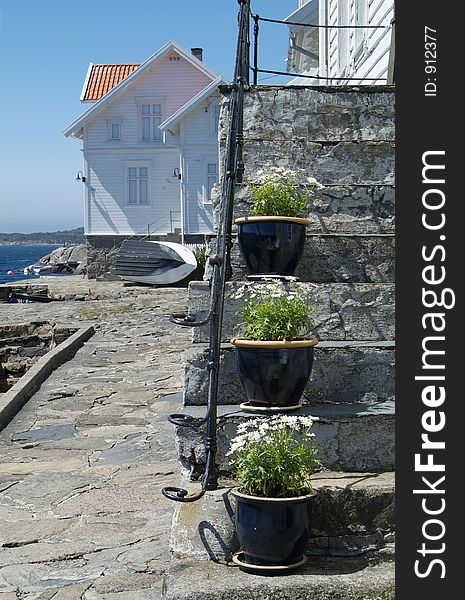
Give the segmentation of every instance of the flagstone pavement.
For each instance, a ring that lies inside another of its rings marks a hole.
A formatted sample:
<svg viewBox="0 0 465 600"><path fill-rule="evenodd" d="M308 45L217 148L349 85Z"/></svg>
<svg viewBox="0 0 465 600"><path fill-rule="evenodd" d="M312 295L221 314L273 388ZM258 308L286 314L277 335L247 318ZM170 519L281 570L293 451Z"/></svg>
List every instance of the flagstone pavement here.
<svg viewBox="0 0 465 600"><path fill-rule="evenodd" d="M0 434L0 600L147 600L161 597L165 573L170 559L169 540L173 504L161 495L163 485L176 485L179 480L179 467L175 457L173 429L167 421L168 413L180 411L181 353L190 344L190 330L170 325L169 313L185 311L187 303L186 290L125 286L120 282L91 282L78 276L40 279L49 284L52 292L69 298L62 302L0 305L1 323L24 323L43 320L69 326L94 324L96 332L71 360L56 369L22 410Z"/></svg>

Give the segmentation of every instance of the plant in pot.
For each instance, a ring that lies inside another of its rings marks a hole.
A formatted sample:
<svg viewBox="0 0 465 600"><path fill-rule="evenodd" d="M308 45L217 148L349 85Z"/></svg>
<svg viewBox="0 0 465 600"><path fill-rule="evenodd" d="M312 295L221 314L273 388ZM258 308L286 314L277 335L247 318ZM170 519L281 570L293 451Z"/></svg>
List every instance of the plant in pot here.
<svg viewBox="0 0 465 600"><path fill-rule="evenodd" d="M313 364L314 347L319 341L308 333L312 326L311 318L314 308L303 300L296 292L284 291L279 281L261 284L255 291L250 291L250 287L244 286L237 290L235 297L242 297L245 291L249 296L244 306L239 312L243 319L242 327L243 337L234 338L230 341L236 347L236 363L238 374L247 397L247 402L241 405L242 409L255 411L261 409L270 411L295 409L301 406L300 401L310 376Z"/></svg>
<svg viewBox="0 0 465 600"><path fill-rule="evenodd" d="M196 279L203 280L205 272L206 263L207 259L207 248L205 243L201 245L196 245L193 251L195 257L197 262L197 266L195 271L196 275Z"/></svg>
<svg viewBox="0 0 465 600"><path fill-rule="evenodd" d="M293 171L267 164L257 173L255 180L250 185L252 200L251 208L253 215L236 219L238 243L246 264L247 271L250 276L270 275L289 276L293 274L303 251L307 226L310 222L307 218L309 197L317 187L322 187L315 178L309 177L302 183L298 184L298 179L303 179L302 170Z"/></svg>
<svg viewBox="0 0 465 600"><path fill-rule="evenodd" d="M270 571L296 568L305 562L305 549L309 538L312 496L311 475L321 464L317 458L318 447L310 430L315 418L294 416L275 415L267 418L258 418L239 425L237 435L232 441L229 454L233 456L232 462L238 487L232 491L237 500L235 523L241 551L234 559L240 566L254 570Z"/></svg>

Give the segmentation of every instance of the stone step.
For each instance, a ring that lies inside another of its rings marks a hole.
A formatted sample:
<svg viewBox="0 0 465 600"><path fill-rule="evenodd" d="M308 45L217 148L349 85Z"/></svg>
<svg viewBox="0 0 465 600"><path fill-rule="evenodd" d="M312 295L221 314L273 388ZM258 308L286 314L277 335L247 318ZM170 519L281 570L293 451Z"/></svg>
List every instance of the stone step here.
<svg viewBox="0 0 465 600"><path fill-rule="evenodd" d="M19 293L31 295L36 296L40 296L49 297L49 286L46 284L25 284L17 283L15 284L0 284L0 303L4 303L8 302L9 296L12 293Z"/></svg>
<svg viewBox="0 0 465 600"><path fill-rule="evenodd" d="M391 545L382 550L357 557L315 557L294 573L269 577L242 572L236 565L219 564L213 561L185 560L173 559L165 583L166 592L165 600L334 600L395 600L394 550Z"/></svg>
<svg viewBox="0 0 465 600"><path fill-rule="evenodd" d="M359 234L393 234L395 226L395 189L393 185L343 185L333 184L317 190L309 199L309 205L308 216L310 223L307 228L311 233L352 235ZM234 204L235 218L251 215L251 195L249 187L245 184L237 184ZM215 186L212 198L215 206L214 216L217 223L218 213L217 208L221 200L219 186Z"/></svg>
<svg viewBox="0 0 465 600"><path fill-rule="evenodd" d="M395 342L321 342L316 346L311 377L302 397L303 402L307 404L327 403L357 403L393 401L395 394L394 384ZM207 401L207 380L208 344L195 344L183 354L183 401L185 405L205 405ZM235 357L235 348L230 344L222 344L219 380L219 404L240 404L245 401L245 395L236 370Z"/></svg>
<svg viewBox="0 0 465 600"><path fill-rule="evenodd" d="M320 447L319 457L326 469L341 471L351 471L370 472L389 471L394 469L395 408L393 401L380 403L334 404L329 403L305 406L291 413L295 415L310 415L320 417L313 427L316 440ZM176 448L183 472L187 477L196 478L203 472L205 463L205 435L204 428L197 428L176 426ZM231 439L235 437L238 425L251 418L255 418L257 414L242 411L237 405L218 406L218 443L217 464L221 474L228 476L231 471L230 457L225 456L230 446ZM181 411L195 418L202 418L205 414L206 407L190 406Z"/></svg>
<svg viewBox="0 0 465 600"><path fill-rule="evenodd" d="M304 282L323 283L339 282L344 283L393 283L395 279L395 239L393 235L353 235L349 236L341 235L325 235L315 234L307 236L304 250L294 275ZM231 253L231 261L233 269L233 275L232 280L240 281L246 279L247 271L236 238Z"/></svg>
<svg viewBox="0 0 465 600"><path fill-rule="evenodd" d="M321 341L378 341L393 340L395 336L394 303L394 284L366 284L332 283L316 284L305 282L291 282L286 285L288 290L295 291L306 301L315 307L313 318L315 335ZM237 337L241 334L237 327L241 319L238 312L246 299L242 289L251 291L264 284L248 282L244 283L228 282L226 288L222 337L222 341L227 342L233 337ZM210 291L208 282L191 282L189 289L189 313L200 318L206 314L209 303ZM193 329L193 342L208 342L209 330L208 326Z"/></svg>
<svg viewBox="0 0 465 600"><path fill-rule="evenodd" d="M257 86L247 92L244 99L244 136L246 140L255 140L268 141L272 140L287 141L302 139L317 141L329 141L340 140L351 141L374 140L395 140L395 95L392 87L374 86L353 88L340 86L311 88L306 87ZM220 131L224 137L225 128Z"/></svg>
<svg viewBox="0 0 465 600"><path fill-rule="evenodd" d="M395 495L395 476L393 472L374 473L330 472L321 472L313 475L312 483L315 494L311 507L311 528L307 554L314 556L343 556L360 554L383 546L387 540L392 540L395 529L394 513ZM232 555L239 550L234 524L236 508L236 498L231 492L235 481L221 481L217 490L207 492L200 500L193 503L176 503L172 524L171 539L171 550L176 558L231 560ZM192 495L198 491L199 483L188 482L182 486ZM215 537L207 534L215 531Z"/></svg>

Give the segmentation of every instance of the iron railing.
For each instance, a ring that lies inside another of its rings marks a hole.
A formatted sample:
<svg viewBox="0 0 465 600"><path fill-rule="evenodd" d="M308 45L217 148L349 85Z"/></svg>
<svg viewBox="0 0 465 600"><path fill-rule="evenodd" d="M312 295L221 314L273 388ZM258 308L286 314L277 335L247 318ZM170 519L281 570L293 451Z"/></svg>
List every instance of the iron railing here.
<svg viewBox="0 0 465 600"><path fill-rule="evenodd" d="M239 26L234 77L231 89L228 108L229 120L227 131L226 148L223 169L220 216L214 254L208 259L212 270L210 284L210 300L207 316L199 321L193 315L173 315L170 320L176 324L185 326L198 327L209 324L208 399L206 414L204 418L198 420L187 414L171 414L168 421L177 426L186 427L206 427L206 440L205 444L206 458L205 471L201 481L201 491L189 497L187 489L167 486L161 491L165 497L180 502L192 502L201 498L207 490L212 490L218 487L217 467L215 462L217 449L217 403L223 309L226 283L231 273L230 257L232 230L235 184L242 182L244 167L242 156L243 138L243 104L245 87L249 85L250 15L250 0L237 0L240 5L239 18Z"/></svg>
<svg viewBox="0 0 465 600"><path fill-rule="evenodd" d="M161 229L163 229L169 222L170 228L170 233L174 233L173 227L178 221L181 226L181 220L174 215L181 214L181 211L174 211L170 210L170 211L145 226L113 246L112 251L113 252L119 249L125 242L135 238L142 241L147 239L150 240L151 236ZM157 224L158 222L158 226L154 228L153 226Z"/></svg>
<svg viewBox="0 0 465 600"><path fill-rule="evenodd" d="M151 235L163 228L169 224L170 228L170 233L174 233L173 226L177 223L181 224L181 219L175 215L181 215L181 211L174 211L170 210L169 212L159 217L155 220L129 236L125 241L129 240L135 237L139 237L141 239L145 239L150 238ZM158 225L155 227L153 226Z"/></svg>
<svg viewBox="0 0 465 600"><path fill-rule="evenodd" d="M168 419L174 426L196 428L205 427L206 431L205 449L206 453L205 471L201 479L201 488L198 493L190 495L186 489L172 486L164 487L162 492L165 497L178 502L192 502L201 498L207 490L212 490L218 488L218 476L215 461L217 449L217 404L223 311L226 281L231 276L230 253L232 242L232 231L234 196L236 183L242 183L244 164L242 155L243 145L243 113L244 93L249 84L249 73L253 72L253 85L257 84L258 73L271 73L290 76L306 76L294 73L260 69L258 65L259 20L290 24L286 22L262 18L251 13L251 0L237 0L240 6L238 25L238 36L234 76L229 95L227 134L221 186L221 201L215 249L209 260L211 270L209 307L206 316L200 320L193 314L174 314L170 319L172 323L183 326L198 327L209 325L208 398L206 413L203 418L196 418L184 413L170 415ZM250 64L250 54L251 38L250 34L251 18L254 22L253 65ZM328 79L327 77L307 76L316 79ZM319 25L301 24L311 27L325 27Z"/></svg>
<svg viewBox="0 0 465 600"><path fill-rule="evenodd" d="M253 35L253 61L251 65L251 70L253 74L253 85L258 85L258 74L271 74L276 76L295 77L299 77L304 79L323 80L327 82L332 81L342 81L346 82L353 81L359 82L363 81L372 82L380 81L380 77L375 78L365 77L350 77L344 76L340 77L327 75L312 75L295 72L290 70L285 71L259 68L258 59L260 22L279 24L290 26L299 26L308 28L332 30L333 29L343 29L354 30L358 29L369 30L393 29L392 23L388 25L327 24L286 21L262 17L260 15L251 13L251 16L254 22Z"/></svg>

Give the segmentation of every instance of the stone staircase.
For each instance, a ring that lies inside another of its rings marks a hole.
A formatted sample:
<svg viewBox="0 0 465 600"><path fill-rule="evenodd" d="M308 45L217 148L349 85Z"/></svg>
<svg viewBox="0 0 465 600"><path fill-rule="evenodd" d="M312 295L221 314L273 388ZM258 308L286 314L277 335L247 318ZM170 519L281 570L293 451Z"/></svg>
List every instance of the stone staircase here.
<svg viewBox="0 0 465 600"><path fill-rule="evenodd" d="M264 164L269 163L294 170L303 169L306 177L313 176L325 186L313 197L309 209L309 226L304 254L295 274L300 281L285 284L314 306L314 333L321 343L316 347L312 375L303 396L304 405L296 414L309 414L321 417L314 429L324 467L345 477L350 472L365 473L368 478L394 469L394 180L394 92L390 87L258 87L246 93L244 123L245 182L237 187L235 217L249 214L250 193L247 183ZM244 285L252 288L261 284L245 280L245 268L235 243L232 252L233 275L226 287L219 393L218 465L223 476L228 476L230 468L225 455L238 424L251 416L239 410L245 396L235 370L233 346L228 341L237 334L238 312L243 302L236 290ZM193 345L184 355L183 402L187 413L193 416L204 416L207 397L208 328L193 329ZM176 432L178 453L185 474L195 479L202 472L205 460L202 431L178 427ZM189 292L189 313L200 318L208 308L209 282L191 282ZM210 510L180 505L172 534L175 541L182 513L206 517ZM371 505L374 523L384 509L373 495L364 504ZM391 598L392 577L387 577L390 583L383 588L386 595L372 596ZM393 500L393 476L384 481ZM341 588L339 598L373 597L345 594ZM301 598L320 598L310 591ZM190 552L179 552L186 560ZM332 541L325 549L331 554ZM334 541L339 534L328 535Z"/></svg>

